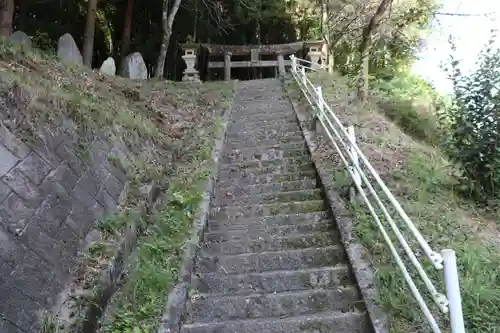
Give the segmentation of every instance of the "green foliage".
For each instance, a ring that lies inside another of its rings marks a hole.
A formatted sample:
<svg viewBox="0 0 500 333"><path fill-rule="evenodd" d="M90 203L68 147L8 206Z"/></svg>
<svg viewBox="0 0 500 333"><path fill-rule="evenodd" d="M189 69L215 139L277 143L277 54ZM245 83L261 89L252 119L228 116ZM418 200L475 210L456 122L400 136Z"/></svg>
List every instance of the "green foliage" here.
<svg viewBox="0 0 500 333"><path fill-rule="evenodd" d="M441 141L443 137L443 131L438 120L438 115L447 112L450 103L442 96L428 83L423 79L407 70L404 70L389 74L389 80L379 79L374 83L375 93L380 92L379 106L386 116L400 126L407 134L411 135L417 139L424 141L432 145L438 145ZM382 71L381 76L384 76Z"/></svg>
<svg viewBox="0 0 500 333"><path fill-rule="evenodd" d="M204 166L190 174L188 178L178 180L169 190L167 194L167 201L161 209L151 217L150 226L145 236L139 240L138 258L130 277L123 288L113 321L104 331L110 333L135 332L141 333L155 331L157 327L167 292L177 280L183 252L183 248L201 197L199 190L200 186L206 179L206 170ZM199 163L207 154L206 149L210 146L200 145L198 152L200 158Z"/></svg>
<svg viewBox="0 0 500 333"><path fill-rule="evenodd" d="M459 62L451 58L451 67L455 96L455 108L450 114L450 134L446 144L447 151L452 158L462 166L461 171L462 189L480 198L496 197L500 195L500 137L500 49L493 49L494 35L487 46L480 54L477 64L477 70L468 75L463 75L459 68Z"/></svg>
<svg viewBox="0 0 500 333"><path fill-rule="evenodd" d="M403 1L394 1L391 7L390 14L384 20L372 37L373 47L370 57L370 75L377 77L384 77L409 67L429 30L430 19L437 8L437 0L405 0ZM330 43L329 47L335 58L335 69L343 74L355 75L360 64L359 53L362 31L374 13L380 1L349 1L338 0L328 2L330 8L325 28L328 33Z"/></svg>

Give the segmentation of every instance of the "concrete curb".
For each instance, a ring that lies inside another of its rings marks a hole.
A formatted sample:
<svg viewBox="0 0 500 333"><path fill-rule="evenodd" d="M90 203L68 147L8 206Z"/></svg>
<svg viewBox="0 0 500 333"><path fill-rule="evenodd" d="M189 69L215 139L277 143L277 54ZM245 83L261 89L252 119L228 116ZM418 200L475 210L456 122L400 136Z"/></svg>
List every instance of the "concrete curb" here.
<svg viewBox="0 0 500 333"><path fill-rule="evenodd" d="M290 101L294 110L304 135L309 152L316 168L332 213L340 233L342 242L346 250L349 261L359 287L366 305L367 311L372 324L374 333L387 333L389 330L389 323L388 316L377 303L379 296L376 286L374 273L367 249L359 243L355 236L353 222L344 202L335 188L332 178L328 171L328 166L322 162L316 151L318 141L322 139L321 136L309 130L308 126L310 121L306 110L302 110L292 99L284 85L283 87L286 95Z"/></svg>
<svg viewBox="0 0 500 333"><path fill-rule="evenodd" d="M194 220L193 225L190 231L190 237L186 243L181 264L178 282L167 295L167 299L159 326L158 333L176 333L180 332L182 320L185 312L185 308L188 296L188 288L191 283L191 279L194 267L195 259L200 242L203 238L209 216L212 199L214 195L220 160L222 156L223 145L230 117L233 110L237 81L234 81L234 89L233 102L231 106L224 115L221 123L222 129L219 137L215 139L215 144L212 153L212 158L213 164L210 176L199 205L198 213Z"/></svg>

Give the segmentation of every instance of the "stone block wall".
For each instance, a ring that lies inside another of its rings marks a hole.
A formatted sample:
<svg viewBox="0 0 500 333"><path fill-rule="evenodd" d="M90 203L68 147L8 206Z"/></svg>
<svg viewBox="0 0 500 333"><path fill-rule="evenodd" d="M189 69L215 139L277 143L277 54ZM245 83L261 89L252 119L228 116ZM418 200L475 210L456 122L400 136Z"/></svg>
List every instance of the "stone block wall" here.
<svg viewBox="0 0 500 333"><path fill-rule="evenodd" d="M85 245L87 236L97 221L116 210L118 201L126 180L126 173L122 165L127 162L128 151L122 144L95 137L85 146L75 143L69 126L52 126L35 135L36 139L21 141L22 136L15 126L0 117L0 333L38 332L40 328L40 318L44 310L50 310L56 305L59 295L69 280L78 249Z"/></svg>

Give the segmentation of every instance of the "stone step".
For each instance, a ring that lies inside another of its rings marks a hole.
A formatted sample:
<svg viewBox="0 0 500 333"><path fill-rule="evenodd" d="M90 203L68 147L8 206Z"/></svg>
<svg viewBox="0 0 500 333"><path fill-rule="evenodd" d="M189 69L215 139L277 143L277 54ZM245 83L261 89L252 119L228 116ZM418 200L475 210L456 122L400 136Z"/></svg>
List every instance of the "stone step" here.
<svg viewBox="0 0 500 333"><path fill-rule="evenodd" d="M267 229L285 226L299 226L305 224L309 224L322 222L330 224L331 220L327 211L318 211L314 212L289 214L273 215L258 218L242 219L237 219L226 221L208 220L208 230L213 231L224 230L229 231L233 230L238 232L242 229L247 231L254 230Z"/></svg>
<svg viewBox="0 0 500 333"><path fill-rule="evenodd" d="M254 293L269 293L289 291L308 290L316 288L332 289L341 286L348 286L352 284L351 274L347 265L340 264L336 266L297 270L274 271L270 272L242 274L243 275L231 275L211 273L199 274L193 277L193 286L196 291L200 293L209 293L215 295L246 295Z"/></svg>
<svg viewBox="0 0 500 333"><path fill-rule="evenodd" d="M300 128L295 115L296 114L267 115L263 113L262 115L246 116L241 115L239 116L235 116L230 119L228 123L228 131L239 129L244 130L242 129L249 128L244 131L252 131L256 129L265 128L271 128L278 129L280 125L287 128L293 128L298 129Z"/></svg>
<svg viewBox="0 0 500 333"><path fill-rule="evenodd" d="M226 227L223 225L221 226L215 222L210 222L209 232L205 234L205 239L208 241L216 241L239 240L243 241L249 239L267 239L275 237L293 236L299 234L321 232L326 232L337 235L338 231L334 229L332 221L325 220L318 222L306 222L295 224L273 226L257 228L253 228L251 225L247 226L239 225Z"/></svg>
<svg viewBox="0 0 500 333"><path fill-rule="evenodd" d="M287 132L291 132L298 131L299 128L297 123L293 119L289 118L284 118L283 120L265 121L241 121L230 123L228 127L228 133L232 134L236 132L244 133L249 132L273 132L285 128ZM249 136L247 133L242 136Z"/></svg>
<svg viewBox="0 0 500 333"><path fill-rule="evenodd" d="M288 158L300 157L305 156L309 156L309 152L302 147L299 149L292 149L288 150L280 147L273 148L269 148L265 150L253 150L242 152L239 150L234 150L229 152L225 152L222 158L222 164L231 164L245 162L253 162L273 160L278 160Z"/></svg>
<svg viewBox="0 0 500 333"><path fill-rule="evenodd" d="M241 109L231 114L230 124L239 121L245 122L246 121L282 121L285 119L292 119L296 121L297 117L292 109L276 108L260 108L258 107L253 109L246 108L242 110Z"/></svg>
<svg viewBox="0 0 500 333"><path fill-rule="evenodd" d="M269 238L262 237L249 239L245 241L240 240L236 240L220 242L206 241L202 243L200 256L205 257L220 254L232 254L255 253L259 253L267 251L281 251L301 249L307 248L322 247L338 244L341 240L333 237L329 234L325 233L321 234L317 233L312 233L308 234L303 234L292 236Z"/></svg>
<svg viewBox="0 0 500 333"><path fill-rule="evenodd" d="M229 220L233 221L242 218L259 218L270 215L294 214L299 213L317 212L320 211L325 210L325 204L324 200L312 200L310 201L303 201L280 203L274 203L257 205L235 206L216 207L214 210L213 219L217 221L224 221Z"/></svg>
<svg viewBox="0 0 500 333"><path fill-rule="evenodd" d="M329 246L329 247L270 252L241 254L237 255L224 255L209 257L199 258L196 264L196 271L200 273L214 273L237 274L268 271L285 270L301 269L330 266L334 266L340 263L346 263L346 255L344 249L339 245Z"/></svg>
<svg viewBox="0 0 500 333"><path fill-rule="evenodd" d="M286 182L266 184L251 185L243 186L239 186L235 185L224 188L220 188L216 191L218 196L225 196L235 198L242 197L240 196L257 195L267 193L281 192L314 189L317 187L317 181L314 179L308 179L306 180L302 180Z"/></svg>
<svg viewBox="0 0 500 333"><path fill-rule="evenodd" d="M242 117L251 117L254 119L260 117L264 114L269 117L270 116L274 116L279 117L283 115L296 115L290 107L277 107L270 109L267 107L262 107L259 105L251 105L253 106L240 108L236 114L233 114L233 118Z"/></svg>
<svg viewBox="0 0 500 333"><path fill-rule="evenodd" d="M212 297L209 295L191 300L187 302L188 315L187 323L200 322L228 321L230 320L263 318L306 315L324 311L343 311L347 312L355 309L354 304L359 303L360 294L354 286L347 287L339 287L333 290L307 290L268 294L253 294L246 296L239 295L233 296L220 296Z"/></svg>
<svg viewBox="0 0 500 333"><path fill-rule="evenodd" d="M221 164L219 168L221 172L222 171L237 171L247 169L263 169L268 167L277 166L293 166L308 163L312 165L312 160L309 154L303 154L305 155L291 157L287 157L279 159L259 160L251 160L236 162L225 164Z"/></svg>
<svg viewBox="0 0 500 333"><path fill-rule="evenodd" d="M263 112L257 115L255 114L245 115L247 114L238 114L234 115L229 122L229 126L230 128L234 126L238 127L242 125L251 124L255 126L262 126L266 124L283 124L288 123L297 124L297 116L293 113L290 112L278 114L268 113Z"/></svg>
<svg viewBox="0 0 500 333"><path fill-rule="evenodd" d="M212 322L188 324L183 325L180 333L280 333L372 333L366 313L334 311L336 312L326 312L294 317L238 320L221 322Z"/></svg>
<svg viewBox="0 0 500 333"><path fill-rule="evenodd" d="M226 134L226 141L232 143L236 142L239 143L246 142L250 140L264 141L289 139L296 140L303 139L303 134L298 125L292 124L278 124L273 127L265 127L261 128L257 127L254 127L248 130L244 131L238 128L233 129L229 128Z"/></svg>
<svg viewBox="0 0 500 333"><path fill-rule="evenodd" d="M323 198L321 189L305 189L303 190L265 193L261 194L255 194L247 196L240 196L236 197L228 196L227 193L218 195L215 200L215 204L219 206L250 205L274 203L295 202L316 200L320 200Z"/></svg>
<svg viewBox="0 0 500 333"><path fill-rule="evenodd" d="M240 132L242 131L236 130L233 132L229 129L226 135L226 141L230 143L245 143L252 146L257 145L252 142L256 142L257 144L262 141L268 141L275 140L278 142L286 143L292 141L304 140L303 138L302 131L298 129L290 129L288 132L287 128L283 128L282 130L270 129L265 128L261 129L256 128L255 130Z"/></svg>
<svg viewBox="0 0 500 333"><path fill-rule="evenodd" d="M221 178L219 175L218 185L219 187L236 186L242 186L253 185L266 184L295 181L300 180L316 179L316 173L313 168L309 170L278 174L260 174L252 175L252 177L249 177L237 179L237 185L234 178Z"/></svg>
<svg viewBox="0 0 500 333"><path fill-rule="evenodd" d="M257 149L267 148L271 149L271 148L287 150L302 150L306 151L307 147L304 140L302 136L300 138L290 139L286 138L282 140L276 140L256 141L252 139L251 141L232 142L227 142L224 144L223 153L229 154L236 151L243 153L247 152L247 153L251 154Z"/></svg>
<svg viewBox="0 0 500 333"><path fill-rule="evenodd" d="M238 184L246 179L257 179L261 176L265 176L269 177L273 174L277 174L294 173L314 170L314 165L312 161L305 162L301 161L296 162L303 162L299 164L295 164L296 161L292 160L285 162L282 164L277 164L265 163L269 165L264 167L248 168L243 168L231 167L225 166L219 170L219 179L231 179Z"/></svg>
<svg viewBox="0 0 500 333"><path fill-rule="evenodd" d="M325 204L324 200L313 200L309 201L305 201L281 203L277 203L254 205L233 206L217 207L213 209L213 219L217 221L234 220L242 218L261 218L265 216L276 215L302 213L322 211L325 210Z"/></svg>

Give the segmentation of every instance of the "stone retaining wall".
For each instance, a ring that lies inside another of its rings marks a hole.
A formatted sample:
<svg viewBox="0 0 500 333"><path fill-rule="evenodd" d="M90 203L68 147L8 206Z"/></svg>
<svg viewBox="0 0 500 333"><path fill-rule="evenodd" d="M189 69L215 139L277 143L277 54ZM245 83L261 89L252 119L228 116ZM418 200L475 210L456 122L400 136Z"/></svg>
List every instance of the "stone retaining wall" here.
<svg viewBox="0 0 500 333"><path fill-rule="evenodd" d="M0 109L0 300L0 333L38 332L43 311L50 310L58 304L58 296L68 282L75 264L76 254L88 241L89 234L97 220L115 211L126 180L126 172L123 166L128 159L128 151L121 143L94 137L89 144L76 143L67 120L59 126L48 127L30 139L8 119L7 111Z"/></svg>

